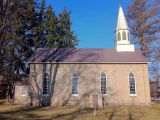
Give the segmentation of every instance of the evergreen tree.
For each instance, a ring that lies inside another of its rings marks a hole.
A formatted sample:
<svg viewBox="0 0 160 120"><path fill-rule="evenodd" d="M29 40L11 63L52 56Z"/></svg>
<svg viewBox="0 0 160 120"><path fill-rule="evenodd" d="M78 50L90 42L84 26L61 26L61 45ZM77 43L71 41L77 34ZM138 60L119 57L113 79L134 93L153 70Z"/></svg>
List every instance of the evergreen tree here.
<svg viewBox="0 0 160 120"><path fill-rule="evenodd" d="M5 88L4 86L6 92L5 92L7 97L13 97L14 93L14 85L15 81L20 80L20 76L22 73L26 74L27 68L27 61L28 59L34 51L35 45L39 44L39 42L36 36L36 19L35 4L34 0L18 0L20 1L16 1L16 3L14 7L17 7L16 11L15 11L7 22L6 26L3 30L4 32L4 30L7 32L3 33L3 38L1 42L2 44L1 43L0 54L4 57L0 57L0 65L3 69L1 70L6 84ZM9 20L10 22L9 24L8 22Z"/></svg>
<svg viewBox="0 0 160 120"><path fill-rule="evenodd" d="M3 74L3 71L4 61L6 57L4 56L6 55L5 52L5 47L6 47L5 45L7 44L7 40L10 39L11 26L12 26L13 21L12 21L14 14L18 7L18 4L19 0L1 0L0 9L0 74Z"/></svg>
<svg viewBox="0 0 160 120"><path fill-rule="evenodd" d="M40 46L40 43L38 38L36 35L36 19L35 4L34 0L21 0L19 4L19 8L16 13L15 18L14 16L13 36L12 40L13 40L15 45L14 54L13 56L15 57L14 71L16 71L16 74L20 75L20 72L25 72L26 70L26 62L31 55L34 51L35 46Z"/></svg>
<svg viewBox="0 0 160 120"><path fill-rule="evenodd" d="M58 41L59 39L58 46L60 48L68 48L66 47L72 48L76 46L78 44L79 40L78 40L76 35L73 34L75 33L71 30L71 26L70 13L72 12L70 12L65 8L59 16L58 25Z"/></svg>
<svg viewBox="0 0 160 120"><path fill-rule="evenodd" d="M35 46L35 48L41 47L45 47L45 43L46 45L45 40L45 20L46 16L45 12L46 6L46 1L44 0L42 0L41 4L39 5L38 6L36 13L37 11L36 27L37 25L36 30L37 41L38 39L40 43Z"/></svg>
<svg viewBox="0 0 160 120"><path fill-rule="evenodd" d="M15 79L15 75L12 68L14 59L13 60L14 56L13 55L14 45L12 41L12 36L13 16L14 16L16 11L18 8L18 6L19 0L2 0L0 6L0 75L4 76L3 77L3 82L0 81L0 90L1 90L5 93L4 97L13 97L14 91L14 84L13 84ZM3 83L5 84L2 84Z"/></svg>
<svg viewBox="0 0 160 120"><path fill-rule="evenodd" d="M45 4L45 0L43 0L39 6L34 0L2 0L2 4L0 4L0 60L0 75L3 75L6 82L6 86L2 85L5 89L6 96L10 96L13 97L14 91L14 83L18 80L20 80L21 75L27 73L28 67L27 62L29 58L34 52L37 48L41 47L64 48L70 47L74 47L79 43L71 28L70 12L68 12L66 8L60 15L58 19L51 7L49 5L46 11ZM0 88L2 88L1 84Z"/></svg>
<svg viewBox="0 0 160 120"><path fill-rule="evenodd" d="M58 31L57 26L57 18L53 10L52 11L52 7L53 6L49 5L46 12L46 19L45 23L46 31L46 38L45 36L47 47L53 47L57 48L58 46L58 41L59 43L58 38L58 34L57 29Z"/></svg>

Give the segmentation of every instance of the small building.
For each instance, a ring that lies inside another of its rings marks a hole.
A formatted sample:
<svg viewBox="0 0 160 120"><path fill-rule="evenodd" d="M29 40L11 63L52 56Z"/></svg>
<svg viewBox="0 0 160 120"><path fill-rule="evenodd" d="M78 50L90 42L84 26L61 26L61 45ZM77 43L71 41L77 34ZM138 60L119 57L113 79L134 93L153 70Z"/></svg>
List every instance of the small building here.
<svg viewBox="0 0 160 120"><path fill-rule="evenodd" d="M30 98L28 93L29 85L30 87L29 79L28 75L22 75L20 79L20 80L15 83L15 89L14 102L18 104L20 104L29 105L30 101Z"/></svg>
<svg viewBox="0 0 160 120"><path fill-rule="evenodd" d="M71 104L86 105L91 106L102 107L108 104L115 105L125 104L128 105L147 105L151 103L149 83L148 72L148 64L147 59L143 56L139 50L135 49L134 44L131 44L130 39L130 32L121 6L120 5L118 16L117 27L115 32L115 36L116 40L115 48L109 49L90 49L62 48L39 48L32 56L29 61L30 65L30 74L29 76L30 84L27 88L28 95L27 95L22 99L18 99L17 104L22 102L26 104L32 103L33 104L41 104L47 106L61 106L67 104ZM16 97L21 96L25 93L23 90L20 93L20 89L16 89ZM28 102L28 98L30 98L30 102Z"/></svg>

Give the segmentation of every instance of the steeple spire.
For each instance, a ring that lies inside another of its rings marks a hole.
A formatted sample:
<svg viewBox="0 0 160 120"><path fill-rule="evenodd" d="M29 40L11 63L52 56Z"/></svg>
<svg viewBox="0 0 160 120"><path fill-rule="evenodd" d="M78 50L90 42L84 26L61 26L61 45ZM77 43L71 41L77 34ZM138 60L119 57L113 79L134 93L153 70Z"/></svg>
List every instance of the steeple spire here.
<svg viewBox="0 0 160 120"><path fill-rule="evenodd" d="M115 30L116 42L116 46L117 52L127 51L132 52L130 51L134 51L134 45L132 44L130 44L130 33L129 29L124 13L121 5L119 5L118 17L116 31Z"/></svg>
<svg viewBox="0 0 160 120"><path fill-rule="evenodd" d="M119 4L119 11L118 15L117 26L116 30L119 30L124 29L129 30L129 28L124 14L121 4Z"/></svg>

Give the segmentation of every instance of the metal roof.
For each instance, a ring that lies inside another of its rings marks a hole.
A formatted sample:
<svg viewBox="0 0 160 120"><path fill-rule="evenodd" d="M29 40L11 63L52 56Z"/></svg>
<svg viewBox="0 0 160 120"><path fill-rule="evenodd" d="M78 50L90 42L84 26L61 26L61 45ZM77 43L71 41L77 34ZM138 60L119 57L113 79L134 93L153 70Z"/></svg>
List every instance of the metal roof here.
<svg viewBox="0 0 160 120"><path fill-rule="evenodd" d="M134 52L118 52L114 49L101 49L91 48L86 49L80 48L81 49L71 48L38 48L34 54L31 57L28 62L31 63L147 63L147 59L143 56L139 50L137 50Z"/></svg>

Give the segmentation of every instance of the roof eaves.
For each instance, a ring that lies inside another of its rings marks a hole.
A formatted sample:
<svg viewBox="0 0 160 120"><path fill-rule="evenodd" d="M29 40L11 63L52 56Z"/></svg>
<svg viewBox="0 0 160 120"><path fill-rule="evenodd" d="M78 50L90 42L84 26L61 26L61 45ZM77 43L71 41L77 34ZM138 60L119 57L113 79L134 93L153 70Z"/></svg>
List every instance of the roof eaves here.
<svg viewBox="0 0 160 120"><path fill-rule="evenodd" d="M82 63L87 64L91 63L92 64L112 64L110 63L117 64L126 64L133 63L131 64L135 63L139 64L144 63L148 63L146 64L150 63L146 61L142 62L29 62L29 64L34 64L32 63L39 64L43 64L41 63L46 64L50 64L48 63L57 64L55 63L64 64L78 64Z"/></svg>

